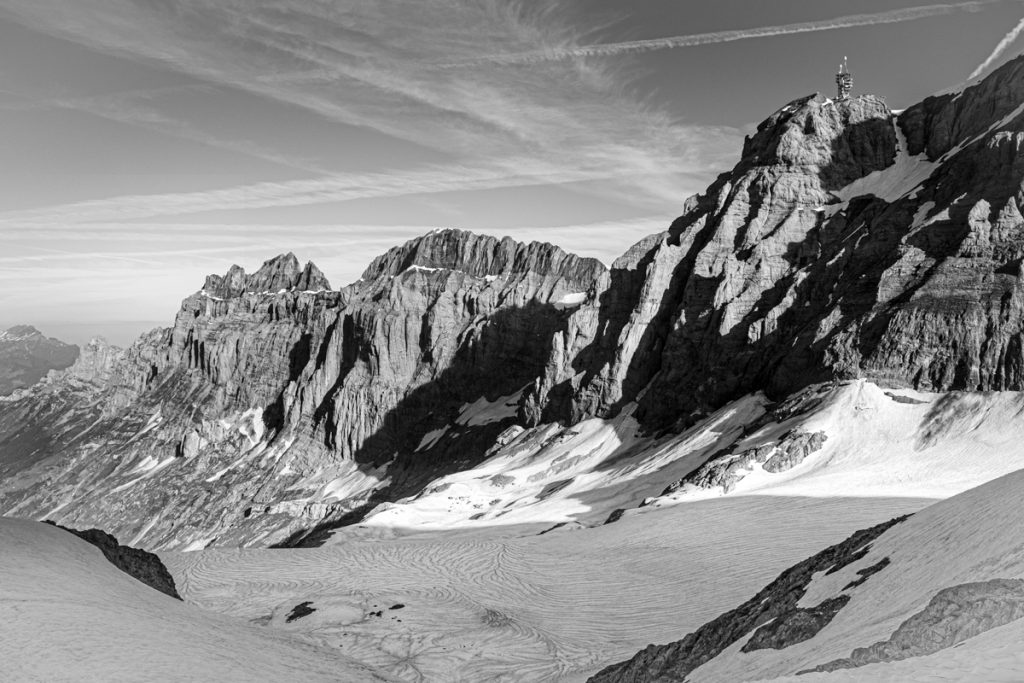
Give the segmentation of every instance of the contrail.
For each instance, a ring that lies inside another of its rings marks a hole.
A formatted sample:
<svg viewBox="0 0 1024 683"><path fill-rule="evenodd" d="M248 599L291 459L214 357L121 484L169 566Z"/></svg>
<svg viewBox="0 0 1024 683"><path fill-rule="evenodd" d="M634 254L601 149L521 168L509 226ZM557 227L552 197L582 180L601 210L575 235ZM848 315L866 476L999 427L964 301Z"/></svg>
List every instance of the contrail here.
<svg viewBox="0 0 1024 683"><path fill-rule="evenodd" d="M471 66L489 63L509 65L516 64L529 64L592 56L608 56L657 50L696 46L755 38L903 22L960 12L976 12L1004 0L974 0L967 2L921 6L871 14L856 14L820 21L805 22L748 29L714 32L681 36L613 43L598 44L515 53L495 54L461 62L442 65L446 68Z"/></svg>
<svg viewBox="0 0 1024 683"><path fill-rule="evenodd" d="M971 73L967 80L970 81L978 77L994 63L1010 46L1019 36L1024 29L1024 19L1020 19L1022 20L1008 33L1004 37L998 44L988 58Z"/></svg>

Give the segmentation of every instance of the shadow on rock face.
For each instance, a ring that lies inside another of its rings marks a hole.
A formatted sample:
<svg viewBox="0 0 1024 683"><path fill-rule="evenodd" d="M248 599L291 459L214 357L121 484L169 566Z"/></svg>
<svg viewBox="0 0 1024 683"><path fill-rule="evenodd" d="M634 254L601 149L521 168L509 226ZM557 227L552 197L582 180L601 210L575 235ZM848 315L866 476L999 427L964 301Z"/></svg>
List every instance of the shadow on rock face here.
<svg viewBox="0 0 1024 683"><path fill-rule="evenodd" d="M360 522L377 504L394 501L417 493L431 481L451 473L472 468L481 462L500 434L510 426L524 421L519 408L509 408L509 414L477 424L460 424L457 418L464 407L481 399L491 402L519 393L542 374L549 359L552 338L564 329L571 312L550 304L531 302L524 306L502 309L489 316L483 325L464 336L449 367L432 380L413 390L383 417L380 427L361 444L353 459L361 465L376 467L387 463L390 485L374 492L366 504L305 530L297 531L273 547L304 547L322 545L331 530ZM440 430L445 432L428 447L416 449L427 434ZM368 346L356 340L353 354L368 354Z"/></svg>

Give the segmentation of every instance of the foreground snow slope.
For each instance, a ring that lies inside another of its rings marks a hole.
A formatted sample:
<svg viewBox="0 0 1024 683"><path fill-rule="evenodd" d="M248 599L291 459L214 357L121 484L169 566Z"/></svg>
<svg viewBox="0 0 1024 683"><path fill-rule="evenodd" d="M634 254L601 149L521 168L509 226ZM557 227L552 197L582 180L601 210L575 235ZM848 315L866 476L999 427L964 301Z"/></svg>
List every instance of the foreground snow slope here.
<svg viewBox="0 0 1024 683"><path fill-rule="evenodd" d="M688 640L689 645L663 647L637 655L647 661L639 677L622 673L600 678L604 681L648 681L684 674L687 681L742 681L783 679L804 682L859 681L1024 680L1024 657L1018 649L1024 626L1024 471L1018 471L926 508L882 533L847 563L822 561L795 594L803 616L788 611L735 632L741 611L771 609L767 601L787 600L786 594L765 588L766 597L755 605L746 604L729 613L711 630L701 629L708 637ZM696 647L713 657L687 674L681 669ZM734 640L718 653L706 647L714 634L734 633ZM839 603L833 617L812 626L810 612ZM680 628L676 640L693 629Z"/></svg>
<svg viewBox="0 0 1024 683"><path fill-rule="evenodd" d="M97 548L60 529L34 522L0 517L0 679L7 681L160 681L183 680L224 681L357 681L386 680L338 652L318 647L277 631L265 629L189 606L145 586L108 563Z"/></svg>
<svg viewBox="0 0 1024 683"><path fill-rule="evenodd" d="M333 546L296 550L213 550L161 554L186 601L245 620L265 622L270 628L297 631L406 681L580 681L608 662L625 657L651 641L663 641L696 626L748 594L790 564L860 528L924 506L928 501L907 498L823 499L750 496L701 501L627 517L611 525L573 531L564 526L539 535L549 524L399 535L392 529L348 527L332 539ZM295 606L306 601L316 612L288 622Z"/></svg>
<svg viewBox="0 0 1024 683"><path fill-rule="evenodd" d="M1024 651L1020 648L1024 639L1024 622L1016 621L986 632L929 656L888 663L871 664L862 668L824 673L813 673L773 680L794 683L946 683L950 681L997 683L1018 683L1024 679Z"/></svg>

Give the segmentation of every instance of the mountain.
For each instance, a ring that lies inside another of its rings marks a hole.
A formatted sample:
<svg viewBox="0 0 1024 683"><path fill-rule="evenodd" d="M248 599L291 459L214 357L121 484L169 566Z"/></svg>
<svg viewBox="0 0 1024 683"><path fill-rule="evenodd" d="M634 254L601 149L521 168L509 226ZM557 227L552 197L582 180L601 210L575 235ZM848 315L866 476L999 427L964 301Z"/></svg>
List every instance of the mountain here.
<svg viewBox="0 0 1024 683"><path fill-rule="evenodd" d="M285 253L250 273L235 265L184 299L172 326L145 334L125 350L95 339L72 365L0 400L0 514L106 531L130 546L160 551L184 597L213 610L300 634L317 676L339 656L308 649L328 642L409 680L497 677L613 681L770 679L789 676L911 680L946 667L971 680L987 665L1020 679L1012 654L1024 614L1018 512L1024 465L1024 153L1024 58L1017 58L974 85L894 113L880 97L800 97L772 114L747 138L736 166L686 203L666 231L646 237L609 267L550 246L440 229L383 253L350 285L334 290L319 269ZM72 537L0 519L0 531L32 558L17 563L20 590L46 595L24 568L66 562L74 574L96 570ZM216 624L163 604L179 640ZM229 647L248 654L267 640L232 630ZM62 592L81 620L95 619L93 608ZM122 601L123 585L98 587ZM123 622L154 628L132 612ZM282 635L282 657L298 656Z"/></svg>
<svg viewBox="0 0 1024 683"><path fill-rule="evenodd" d="M51 370L61 370L70 366L78 356L79 351L77 346L66 344L54 338L46 337L34 327L22 324L0 332L0 396L7 395L36 383Z"/></svg>
<svg viewBox="0 0 1024 683"><path fill-rule="evenodd" d="M518 407L433 440L426 437L456 420L465 404L518 395L544 370L552 337L580 302L593 294L608 272L598 261L570 256L552 245L516 243L457 231L438 231L384 254L370 265L359 282L335 292L311 263L301 270L291 254L273 259L249 276L236 266L223 276L209 276L202 290L184 300L173 327L152 332L121 353L90 347L76 365L30 394L7 402L0 413L0 445L5 452L0 493L7 514L52 518L68 526L96 526L138 545L163 548L282 541L290 532L345 515L374 500L396 499L421 488L435 477L477 464L501 433L520 419Z"/></svg>
<svg viewBox="0 0 1024 683"><path fill-rule="evenodd" d="M769 116L745 142L738 165L684 205L683 215L606 267L547 244L525 244L453 230L435 231L377 257L357 282L335 291L316 267L283 254L249 275L236 265L184 300L172 327L147 333L128 349L87 348L76 365L0 403L0 512L101 528L132 544L157 549L321 543L332 530L350 524L452 527L523 522L586 526L704 497L770 490L836 492L855 480L870 491L911 490L911 495L950 496L1024 466L1014 409L1023 366L1021 269L1024 247L1021 141L1024 137L1024 61L1016 59L961 93L933 97L898 114L872 95L836 102L820 95L799 98ZM967 441L958 429L979 430Z"/></svg>
<svg viewBox="0 0 1024 683"><path fill-rule="evenodd" d="M737 397L760 389L777 399L815 382L860 378L928 391L1020 389L1022 215L1019 210L1024 169L1017 150L1024 121L1024 62L1017 58L963 93L930 98L896 116L878 98L866 96L835 102L819 95L791 102L763 122L745 144L740 163L693 200L666 233L640 244L612 268L613 287L606 295L604 334L584 353L588 375L574 392L575 414L608 415L624 402L638 399L640 421L651 430L679 427ZM569 377L570 367L547 379L556 388Z"/></svg>

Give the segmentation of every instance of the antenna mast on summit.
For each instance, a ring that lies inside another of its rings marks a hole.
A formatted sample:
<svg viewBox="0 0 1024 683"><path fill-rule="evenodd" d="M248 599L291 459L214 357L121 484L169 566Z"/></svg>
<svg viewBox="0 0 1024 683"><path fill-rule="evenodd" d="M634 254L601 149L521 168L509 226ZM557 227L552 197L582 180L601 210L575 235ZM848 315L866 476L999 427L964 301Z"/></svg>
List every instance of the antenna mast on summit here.
<svg viewBox="0 0 1024 683"><path fill-rule="evenodd" d="M853 82L853 78L848 68L847 56L846 55L836 75L837 93L837 99L841 101L849 99L850 93L852 89Z"/></svg>

